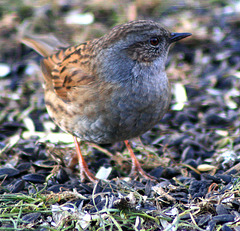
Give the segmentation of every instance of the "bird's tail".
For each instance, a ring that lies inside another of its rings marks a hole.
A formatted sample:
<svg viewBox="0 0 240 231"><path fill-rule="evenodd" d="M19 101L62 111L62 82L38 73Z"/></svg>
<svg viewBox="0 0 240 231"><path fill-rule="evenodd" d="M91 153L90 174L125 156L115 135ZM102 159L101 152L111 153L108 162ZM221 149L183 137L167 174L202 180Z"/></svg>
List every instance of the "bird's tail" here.
<svg viewBox="0 0 240 231"><path fill-rule="evenodd" d="M30 47L44 57L50 56L51 55L55 53L60 49L66 48L70 45L67 42L61 41L57 38L51 34L45 35L36 35L28 33L27 30L28 25L24 24L20 27L18 35L20 42Z"/></svg>

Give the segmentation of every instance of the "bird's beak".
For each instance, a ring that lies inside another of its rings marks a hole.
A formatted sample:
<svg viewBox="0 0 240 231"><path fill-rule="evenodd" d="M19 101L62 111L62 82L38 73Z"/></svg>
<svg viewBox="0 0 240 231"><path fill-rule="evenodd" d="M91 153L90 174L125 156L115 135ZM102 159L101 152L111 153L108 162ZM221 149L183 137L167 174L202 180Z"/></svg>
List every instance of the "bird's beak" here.
<svg viewBox="0 0 240 231"><path fill-rule="evenodd" d="M190 33L171 33L170 42L172 43L180 40L190 36L193 34Z"/></svg>

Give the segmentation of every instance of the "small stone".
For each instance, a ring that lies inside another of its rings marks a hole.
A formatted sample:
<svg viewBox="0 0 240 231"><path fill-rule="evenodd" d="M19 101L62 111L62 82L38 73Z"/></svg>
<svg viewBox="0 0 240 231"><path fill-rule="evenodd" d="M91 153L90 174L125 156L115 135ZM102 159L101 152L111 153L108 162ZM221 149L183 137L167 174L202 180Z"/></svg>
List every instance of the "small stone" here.
<svg viewBox="0 0 240 231"><path fill-rule="evenodd" d="M45 181L45 176L44 176L40 174L28 174L24 176L23 175L22 179L28 181L29 181L33 183L44 183Z"/></svg>

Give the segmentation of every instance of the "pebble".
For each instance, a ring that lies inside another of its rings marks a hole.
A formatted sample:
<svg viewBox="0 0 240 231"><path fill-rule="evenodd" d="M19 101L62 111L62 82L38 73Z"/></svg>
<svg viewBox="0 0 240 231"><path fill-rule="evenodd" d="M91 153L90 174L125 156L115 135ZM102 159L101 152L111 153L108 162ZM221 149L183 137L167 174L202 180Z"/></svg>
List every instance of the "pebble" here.
<svg viewBox="0 0 240 231"><path fill-rule="evenodd" d="M32 223L36 221L41 215L41 213L39 212L35 212L37 213L29 213L23 216L22 219L24 222Z"/></svg>
<svg viewBox="0 0 240 231"><path fill-rule="evenodd" d="M4 168L0 168L0 179L4 179L7 175L7 177L12 177L17 175L21 172L17 169L13 168L3 167Z"/></svg>
<svg viewBox="0 0 240 231"><path fill-rule="evenodd" d="M45 176L41 174L26 174L28 175L24 175L22 178L23 180L28 181L34 183L44 183L45 181Z"/></svg>

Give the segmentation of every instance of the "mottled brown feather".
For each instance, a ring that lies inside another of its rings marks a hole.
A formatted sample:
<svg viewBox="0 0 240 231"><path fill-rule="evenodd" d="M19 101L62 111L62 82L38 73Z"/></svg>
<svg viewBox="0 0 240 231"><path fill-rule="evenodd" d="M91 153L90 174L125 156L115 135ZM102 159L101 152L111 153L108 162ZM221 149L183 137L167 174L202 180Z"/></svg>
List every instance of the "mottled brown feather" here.
<svg viewBox="0 0 240 231"><path fill-rule="evenodd" d="M69 101L70 100L69 96L72 90L77 87L81 87L81 85L87 85L94 81L94 76L88 73L92 73L89 71L87 66L88 62L86 62L89 58L88 50L85 48L86 44L82 44L75 47L70 47L64 50L61 50L54 54L46 58L42 62L42 68L47 86L53 88L58 97L65 101Z"/></svg>

